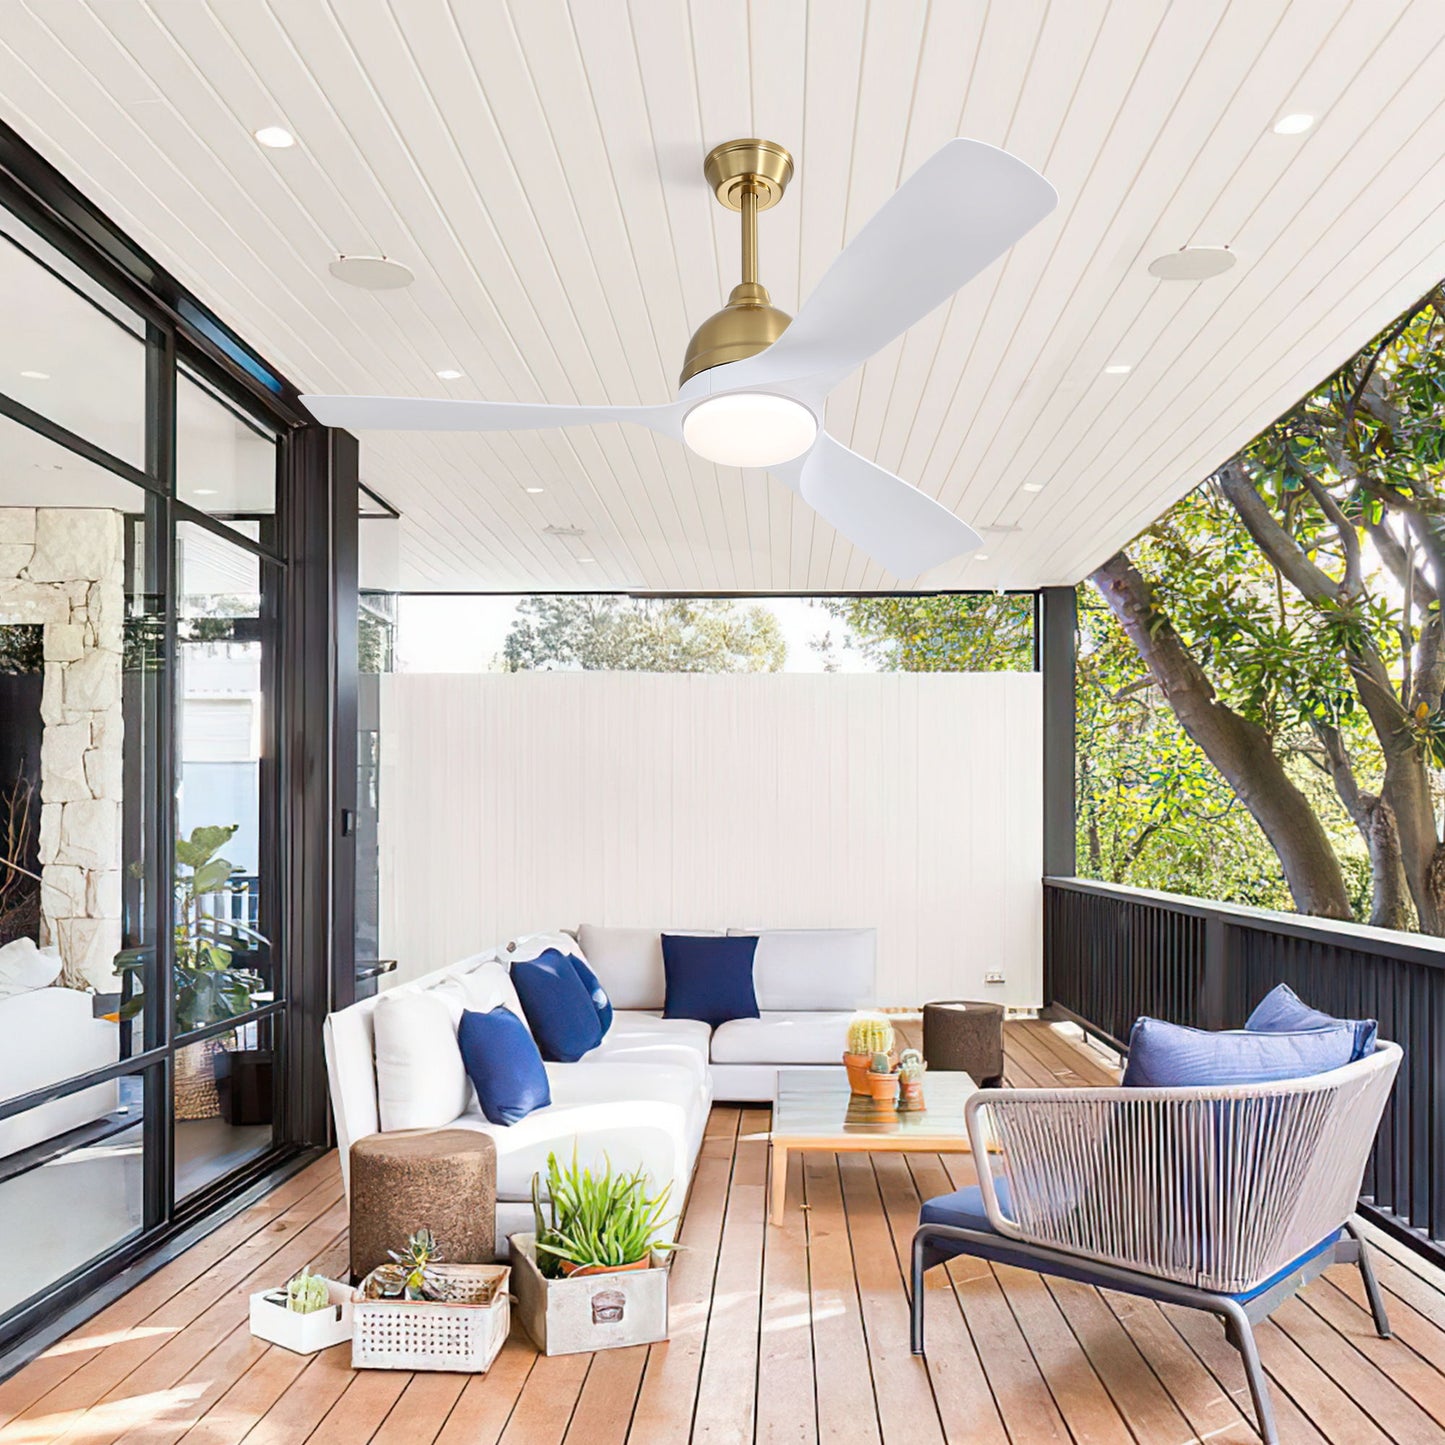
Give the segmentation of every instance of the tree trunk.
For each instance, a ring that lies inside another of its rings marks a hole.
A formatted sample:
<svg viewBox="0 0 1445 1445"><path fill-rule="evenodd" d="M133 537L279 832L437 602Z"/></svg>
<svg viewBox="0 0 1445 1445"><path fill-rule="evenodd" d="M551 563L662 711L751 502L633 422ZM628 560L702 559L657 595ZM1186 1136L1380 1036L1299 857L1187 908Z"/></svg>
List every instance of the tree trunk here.
<svg viewBox="0 0 1445 1445"><path fill-rule="evenodd" d="M1122 552L1106 561L1091 577L1159 684L1186 733L1198 744L1252 814L1279 858L1296 907L1303 913L1348 920L1352 915L1340 866L1321 823L1301 791L1288 776L1265 731L1218 701L1206 674L1156 604L1150 586Z"/></svg>

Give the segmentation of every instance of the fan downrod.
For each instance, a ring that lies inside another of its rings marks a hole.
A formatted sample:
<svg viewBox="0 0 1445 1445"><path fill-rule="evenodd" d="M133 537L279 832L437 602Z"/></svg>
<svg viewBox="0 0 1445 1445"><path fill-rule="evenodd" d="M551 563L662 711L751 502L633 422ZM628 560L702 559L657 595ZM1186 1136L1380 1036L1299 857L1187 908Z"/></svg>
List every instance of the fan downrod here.
<svg viewBox="0 0 1445 1445"><path fill-rule="evenodd" d="M745 359L766 349L780 337L792 318L772 306L768 290L759 282L757 213L771 208L781 199L794 171L791 153L776 143L756 138L728 141L710 150L702 166L705 178L722 205L741 214L741 283L732 290L726 306L702 323L689 342L680 381L684 384L694 376L712 367Z"/></svg>

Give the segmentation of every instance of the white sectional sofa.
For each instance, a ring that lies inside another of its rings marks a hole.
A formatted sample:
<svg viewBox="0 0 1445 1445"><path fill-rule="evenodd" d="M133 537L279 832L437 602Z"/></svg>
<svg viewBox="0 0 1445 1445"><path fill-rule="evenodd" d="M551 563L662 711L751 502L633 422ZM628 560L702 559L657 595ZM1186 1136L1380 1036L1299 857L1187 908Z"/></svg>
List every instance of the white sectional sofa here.
<svg viewBox="0 0 1445 1445"><path fill-rule="evenodd" d="M547 1154L570 1156L575 1144L581 1162L647 1169L657 1187L670 1182L679 1208L698 1154L712 1100L772 1102L779 1067L840 1067L847 1023L855 1009L872 1002L876 950L874 930L730 930L759 935L753 975L761 1017L719 1025L663 1018L665 983L659 929L582 926L574 936L612 1001L615 1017L600 1046L575 1063L546 1063L552 1103L510 1126L493 1125L482 1115L456 1049L455 1032L463 1008L486 1010L502 1003L523 1017L505 962L507 948L489 951L336 1012L325 1021L325 1053L343 1172L349 1174L349 1148L354 1141L380 1131L419 1127L472 1128L490 1135L497 1148L497 1238L501 1251L508 1234L531 1227L530 1187L534 1172L545 1172Z"/></svg>

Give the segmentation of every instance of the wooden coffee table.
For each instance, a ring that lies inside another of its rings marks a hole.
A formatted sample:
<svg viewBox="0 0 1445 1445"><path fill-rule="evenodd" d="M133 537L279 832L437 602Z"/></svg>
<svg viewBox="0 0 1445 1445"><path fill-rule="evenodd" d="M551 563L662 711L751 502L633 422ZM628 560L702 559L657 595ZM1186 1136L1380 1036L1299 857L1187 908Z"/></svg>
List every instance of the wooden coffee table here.
<svg viewBox="0 0 1445 1445"><path fill-rule="evenodd" d="M958 1153L972 1152L964 1121L964 1105L978 1087L965 1072L928 1072L924 1082L925 1111L903 1111L851 1093L844 1070L780 1069L770 1137L772 1178L770 1222L782 1223L786 1194L789 1151Z"/></svg>

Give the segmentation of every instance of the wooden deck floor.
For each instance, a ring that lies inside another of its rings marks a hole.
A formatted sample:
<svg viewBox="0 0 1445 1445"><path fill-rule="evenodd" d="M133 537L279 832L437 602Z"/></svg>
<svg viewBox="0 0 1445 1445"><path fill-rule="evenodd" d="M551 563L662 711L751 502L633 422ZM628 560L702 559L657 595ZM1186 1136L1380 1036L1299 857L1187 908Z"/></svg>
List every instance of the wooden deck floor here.
<svg viewBox="0 0 1445 1445"><path fill-rule="evenodd" d="M968 1157L808 1155L793 1161L787 1224L765 1227L768 1110L716 1107L692 1190L672 1282L673 1338L665 1345L545 1360L516 1331L486 1377L350 1371L346 1346L306 1360L250 1338L246 1296L312 1262L333 1272L345 1269L345 1210L335 1156L321 1160L145 1281L0 1386L0 1443L293 1445L314 1442L454 1445L705 1441L988 1442L1164 1445L1255 1440L1238 1362L1209 1318L970 1262L930 1275L928 1364L909 1355L904 1263L920 1200L972 1178ZM1378 1259L1397 1338L1375 1339L1355 1273L1338 1268L1280 1310L1259 1335L1285 1437L1290 1442L1445 1442L1445 1294L1429 1274L1387 1254ZM1106 1071L1044 1024L1008 1026L1008 1079L1017 1085L1104 1082Z"/></svg>

